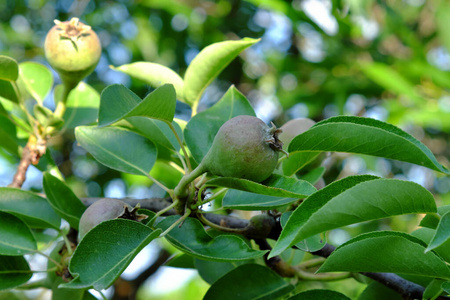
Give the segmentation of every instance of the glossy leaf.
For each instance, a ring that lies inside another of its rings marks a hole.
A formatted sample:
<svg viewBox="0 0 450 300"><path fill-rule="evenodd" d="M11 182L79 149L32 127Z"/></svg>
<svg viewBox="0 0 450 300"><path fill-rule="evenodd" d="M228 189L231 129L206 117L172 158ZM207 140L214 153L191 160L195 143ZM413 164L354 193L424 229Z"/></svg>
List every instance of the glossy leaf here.
<svg viewBox="0 0 450 300"><path fill-rule="evenodd" d="M86 125L94 123L97 119L98 115L98 110L100 103L100 96L98 92L92 87L84 82L80 82L75 89L74 89L69 93L66 105L66 110L63 116L64 122L65 120L64 127L67 128L74 128L77 126ZM62 92L62 85L58 85L55 90L55 98L57 94Z"/></svg>
<svg viewBox="0 0 450 300"><path fill-rule="evenodd" d="M243 210L265 210L276 209L276 208L284 205L289 204L298 200L298 198L286 197L280 197L264 195L231 189L226 192L226 194L222 201L222 204L224 208Z"/></svg>
<svg viewBox="0 0 450 300"><path fill-rule="evenodd" d="M282 175L272 174L269 178L260 183L244 179L228 177L219 177L207 181L206 185L211 186L220 186L264 195L282 197L303 198L314 193L316 190L309 182L290 177L280 176Z"/></svg>
<svg viewBox="0 0 450 300"><path fill-rule="evenodd" d="M314 160L320 153L318 152L297 152L290 154L289 157L284 159L282 163L282 166L283 174L287 176L291 176L297 172L302 169Z"/></svg>
<svg viewBox="0 0 450 300"><path fill-rule="evenodd" d="M15 103L19 103L19 97L17 89L15 85L15 83L13 83L7 80L4 80L0 79L0 97L11 101Z"/></svg>
<svg viewBox="0 0 450 300"><path fill-rule="evenodd" d="M36 228L50 228L59 229L61 221L60 217L59 217L48 203L46 199L39 196L34 193L14 188L0 188L0 210L8 212L18 216L30 226Z"/></svg>
<svg viewBox="0 0 450 300"><path fill-rule="evenodd" d="M0 140L1 142L0 146L7 150L9 152L15 155L19 154L18 153L18 140L16 136L16 128L15 124L10 121L6 116L0 115Z"/></svg>
<svg viewBox="0 0 450 300"><path fill-rule="evenodd" d="M443 173L450 174L450 171L440 164L430 150L418 140L400 129L390 124L373 119L350 116L341 116L327 119L316 124L307 131L293 139L289 146L289 152L304 151L331 151L357 153L383 157L417 164Z"/></svg>
<svg viewBox="0 0 450 300"><path fill-rule="evenodd" d="M142 175L146 176L152 168L156 160L157 152L155 145L150 141L143 137L133 132L121 128L109 127L103 128L82 126L76 128L75 132L76 138L82 147L92 154L96 160L109 167L116 170L137 175Z"/></svg>
<svg viewBox="0 0 450 300"><path fill-rule="evenodd" d="M187 218L184 222L180 229L177 225L165 237L176 248L188 254L198 258L223 262L245 260L260 257L268 251L253 250L249 247L242 238L235 235L220 235L214 238L207 234L202 224L197 219ZM157 224L156 227L165 230L177 220L179 219L179 216L169 216ZM225 247L227 250L223 251Z"/></svg>
<svg viewBox="0 0 450 300"><path fill-rule="evenodd" d="M183 87L184 83L182 78L175 72L171 69L159 64L148 62L136 62L134 63L122 65L118 67L113 67L113 69L124 73L136 79L140 80L153 87L156 88L168 83L173 85L176 91L177 98L184 102Z"/></svg>
<svg viewBox="0 0 450 300"><path fill-rule="evenodd" d="M221 72L224 68L244 50L260 40L255 39L246 38L236 41L226 41L212 44L204 48L192 61L186 70L184 78L184 96L187 103L192 105L196 105L205 89Z"/></svg>
<svg viewBox="0 0 450 300"><path fill-rule="evenodd" d="M294 288L291 284L287 283L283 278L268 268L260 265L252 264L244 264L226 274L222 277L213 283L203 299L206 300L226 300L230 299L239 300L250 300L277 299L290 293Z"/></svg>
<svg viewBox="0 0 450 300"><path fill-rule="evenodd" d="M239 115L248 115L255 116L255 112L250 104L243 94L242 94L232 85L225 94L215 105L210 108L195 115L188 123L184 131L184 137L187 145L197 163L200 163L203 158L206 154L211 146L215 136L222 125L230 119Z"/></svg>
<svg viewBox="0 0 450 300"><path fill-rule="evenodd" d="M34 62L24 62L19 65L19 71L20 75L19 79L20 83L25 89L37 102L42 104L47 95L50 91L53 85L53 76L50 70L45 66L41 64Z"/></svg>
<svg viewBox="0 0 450 300"><path fill-rule="evenodd" d="M69 270L74 277L74 280L66 284L59 285L65 288L88 288L92 287L97 290L101 290L107 288L115 281L131 262L136 255L148 244L160 234L160 230L153 230L146 226L138 222L124 219L115 219L100 223L86 234L78 245L69 264Z"/></svg>
<svg viewBox="0 0 450 300"><path fill-rule="evenodd" d="M426 245L420 240L410 235L404 233L391 231L379 231L360 235L341 245L330 255L321 267L318 272L334 272L338 271L361 272L380 272L399 273L431 277L449 279L450 277L450 269L442 259L432 251L425 253Z"/></svg>
<svg viewBox="0 0 450 300"><path fill-rule="evenodd" d="M334 300L350 300L350 298L349 298L343 294L335 291L329 290L314 289L312 290L304 291L289 298L286 300L315 300L319 299Z"/></svg>
<svg viewBox="0 0 450 300"><path fill-rule="evenodd" d="M70 226L78 230L79 221L81 216L87 207L80 201L80 200L73 192L73 191L57 178L53 176L49 173L45 171L43 178L43 185L45 193L50 204L59 215L64 219L69 222Z"/></svg>
<svg viewBox="0 0 450 300"><path fill-rule="evenodd" d="M18 217L12 214L0 211L0 255L19 256L35 251L37 248L36 241L29 227Z"/></svg>
<svg viewBox="0 0 450 300"><path fill-rule="evenodd" d="M156 144L164 147L171 150L179 151L180 145L177 140L174 134L167 123L163 121L141 117L131 117L126 120L139 132ZM172 124L181 140L183 136L180 126L177 123L173 121Z"/></svg>
<svg viewBox="0 0 450 300"><path fill-rule="evenodd" d="M436 229L435 234L428 247L427 250L428 251L437 247L438 247L448 241L449 241L450 237L450 212L447 212L447 213L443 215Z"/></svg>
<svg viewBox="0 0 450 300"><path fill-rule="evenodd" d="M31 278L33 274L31 273L30 268L26 260L21 256L4 256L0 255L0 290L4 290L12 288L17 287L25 283Z"/></svg>
<svg viewBox="0 0 450 300"><path fill-rule="evenodd" d="M396 215L432 212L436 211L435 201L431 193L417 183L393 179L384 179L369 175L351 176L335 182L318 191L304 200L302 204L293 212L270 255L276 256L287 248L308 237L325 231L360 222L385 218Z"/></svg>
<svg viewBox="0 0 450 300"><path fill-rule="evenodd" d="M10 57L2 55L0 55L0 79L10 81L15 81L18 79L19 69L18 64L16 60Z"/></svg>
<svg viewBox="0 0 450 300"><path fill-rule="evenodd" d="M158 88L148 95L142 100L131 91L122 85L115 84L109 86L102 91L101 98L99 116L99 126L106 126L128 117L139 116L171 122L172 122L175 113L176 99L175 91L172 85L164 85Z"/></svg>

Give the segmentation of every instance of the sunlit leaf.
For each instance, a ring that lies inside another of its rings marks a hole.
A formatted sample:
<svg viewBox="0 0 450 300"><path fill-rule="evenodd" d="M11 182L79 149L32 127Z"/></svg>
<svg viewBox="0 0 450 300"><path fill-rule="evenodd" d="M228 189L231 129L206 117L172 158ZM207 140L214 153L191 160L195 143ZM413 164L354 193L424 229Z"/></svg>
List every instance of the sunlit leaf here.
<svg viewBox="0 0 450 300"><path fill-rule="evenodd" d="M24 88L37 102L42 104L45 98L50 91L53 85L53 76L50 70L45 66L41 64L34 62L24 62L19 65L19 84L23 86Z"/></svg>
<svg viewBox="0 0 450 300"><path fill-rule="evenodd" d="M303 201L291 215L270 255L271 257L277 255L289 247L308 237L325 231L360 222L385 218L396 215L415 213L436 212L436 205L432 194L424 188L416 183L394 179L384 179L368 175L351 176L335 182L316 192Z"/></svg>

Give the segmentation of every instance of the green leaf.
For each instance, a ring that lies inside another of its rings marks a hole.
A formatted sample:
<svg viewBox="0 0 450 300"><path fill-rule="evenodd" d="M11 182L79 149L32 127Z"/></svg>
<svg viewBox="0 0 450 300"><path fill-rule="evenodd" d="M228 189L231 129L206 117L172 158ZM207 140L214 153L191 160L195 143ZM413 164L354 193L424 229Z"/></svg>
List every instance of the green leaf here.
<svg viewBox="0 0 450 300"><path fill-rule="evenodd" d="M63 119L60 118L55 116L53 112L49 109L45 107L37 105L35 105L33 109L33 112L35 117L39 123L41 125L45 127L51 126L56 127L61 127L64 123Z"/></svg>
<svg viewBox="0 0 450 300"><path fill-rule="evenodd" d="M206 300L227 300L231 299L238 300L250 300L277 299L290 293L294 288L291 284L287 283L283 278L268 268L260 265L252 264L244 264L226 274L215 282L210 288L203 299Z"/></svg>
<svg viewBox="0 0 450 300"><path fill-rule="evenodd" d="M212 284L227 273L239 266L243 264L248 263L248 261L228 262L221 262L204 260L195 258L194 263L195 261L195 267L198 271L200 277L208 283Z"/></svg>
<svg viewBox="0 0 450 300"><path fill-rule="evenodd" d="M106 126L128 117L139 116L171 122L172 122L175 113L176 99L175 91L172 85L164 85L158 88L148 95L142 100L136 95L124 86L116 84L115 85L111 85L104 89L101 95L101 98L99 114L99 126Z"/></svg>
<svg viewBox="0 0 450 300"><path fill-rule="evenodd" d="M437 34L440 41L447 49L447 51L450 51L450 34L448 30L448 29L450 25L450 4L446 1L441 1L443 2L438 2L440 5L436 8L435 21L437 28Z"/></svg>
<svg viewBox="0 0 450 300"><path fill-rule="evenodd" d="M53 176L49 173L45 171L43 178L43 185L45 193L50 204L59 215L64 219L69 222L70 226L78 230L78 227L81 216L85 210L86 207L73 192L73 191L57 178Z"/></svg>
<svg viewBox="0 0 450 300"><path fill-rule="evenodd" d="M187 145L197 163L199 164L208 151L212 144L215 136L222 125L227 121L239 115L247 115L256 116L252 107L248 100L233 86L232 86L217 103L210 108L195 115L188 123L184 131L184 137Z"/></svg>
<svg viewBox="0 0 450 300"><path fill-rule="evenodd" d="M426 228L419 228L417 229L411 233L411 235L417 238L418 238L428 245L429 245L436 233L436 231L432 229ZM438 254L446 261L450 263L450 240L447 240L447 241L433 249L434 252Z"/></svg>
<svg viewBox="0 0 450 300"><path fill-rule="evenodd" d="M396 215L416 213L435 212L436 206L432 194L424 188L416 183L393 179L383 179L369 175L351 176L335 182L318 191L307 198L293 213L289 219L270 255L272 257L279 254L287 248L308 237L325 231L356 223L390 217Z"/></svg>
<svg viewBox="0 0 450 300"><path fill-rule="evenodd" d="M326 236L322 234L317 234L312 236L311 236L295 244L295 248L296 247L301 250L307 252L312 252L317 251L323 248L326 244ZM290 211L286 211L288 212L283 213L280 219L280 225L284 228L289 218L292 214L294 212Z"/></svg>
<svg viewBox="0 0 450 300"><path fill-rule="evenodd" d="M326 169L325 167L320 167L313 169L306 174L301 176L301 179L309 182L312 184L316 184L322 176L324 173Z"/></svg>
<svg viewBox="0 0 450 300"><path fill-rule="evenodd" d="M0 146L2 147L9 152L15 155L18 155L18 148L19 144L18 140L16 136L16 128L15 124L10 121L6 116L2 115L0 115L0 139L1 143Z"/></svg>
<svg viewBox="0 0 450 300"><path fill-rule="evenodd" d="M196 106L205 88L219 75L223 69L245 49L259 41L258 39L245 38L237 41L226 41L212 44L204 48L192 61L186 70L184 78L184 96L187 103Z"/></svg>
<svg viewBox="0 0 450 300"><path fill-rule="evenodd" d="M423 294L423 299L435 299L442 294L443 290L442 290L441 286L445 281L441 279L433 279L426 287L426 288Z"/></svg>
<svg viewBox="0 0 450 300"><path fill-rule="evenodd" d="M19 69L18 64L16 60L10 57L2 55L0 55L0 79L10 81L16 81L18 78L19 73Z"/></svg>
<svg viewBox="0 0 450 300"><path fill-rule="evenodd" d="M440 220L439 216L442 216L449 212L450 212L450 205L444 205L446 206L441 206L437 208L438 215L434 214L427 214L421 221L419 225L420 226L429 228L434 229L436 229L438 225Z"/></svg>
<svg viewBox="0 0 450 300"><path fill-rule="evenodd" d="M307 131L293 139L289 146L289 152L304 151L333 151L365 154L393 159L417 164L443 173L450 174L450 171L443 166L438 162L433 154L427 147L410 135L393 125L376 120L368 118L349 116L341 116L324 120L316 124Z"/></svg>
<svg viewBox="0 0 450 300"><path fill-rule="evenodd" d="M279 207L284 205L289 204L298 200L298 198L286 197L280 197L264 195L231 189L226 192L226 194L222 201L222 204L224 208L243 210L266 210L275 209Z"/></svg>
<svg viewBox="0 0 450 300"><path fill-rule="evenodd" d="M151 119L144 117L131 117L126 120L139 132L156 144L177 152L180 150L180 145L177 140L174 134L167 123L163 121ZM174 121L171 122L174 127L180 139L182 139L182 131L179 125Z"/></svg>
<svg viewBox="0 0 450 300"><path fill-rule="evenodd" d="M426 251L429 251L438 247L450 240L450 212L447 212L447 213L443 215L436 229L435 234L428 247Z"/></svg>
<svg viewBox="0 0 450 300"><path fill-rule="evenodd" d="M291 176L297 172L302 169L314 160L320 153L321 152L297 152L290 154L289 157L284 159L282 163L282 166L283 174L287 176Z"/></svg>
<svg viewBox="0 0 450 300"><path fill-rule="evenodd" d="M46 199L39 196L31 192L13 188L0 188L0 210L8 212L19 217L30 226L36 228L53 228L59 230L61 220L60 218L49 204Z"/></svg>
<svg viewBox="0 0 450 300"><path fill-rule="evenodd" d="M397 293L391 289L380 283L374 281L368 285L360 295L358 299L359 300L377 300L381 299L398 300L403 300L403 299L400 294Z"/></svg>
<svg viewBox="0 0 450 300"><path fill-rule="evenodd" d="M100 128L92 126L80 126L75 129L76 138L82 147L92 154L97 161L113 169L123 172L139 175L147 176L156 161L157 153L156 147L152 142L141 136L125 129L112 127Z"/></svg>
<svg viewBox="0 0 450 300"><path fill-rule="evenodd" d="M21 219L14 215L9 213L0 211L0 255L20 256L26 254L33 252L37 250L37 246L36 241L30 229Z"/></svg>
<svg viewBox="0 0 450 300"><path fill-rule="evenodd" d="M124 219L114 219L100 223L86 234L78 245L71 259L69 266L69 270L75 278L69 283L60 285L60 287L77 289L82 288L88 288L92 287L97 290L101 290L110 286L122 273L140 251L154 239L158 237L161 231L152 229L138 222Z"/></svg>
<svg viewBox="0 0 450 300"><path fill-rule="evenodd" d="M53 85L53 76L50 70L45 66L41 64L34 62L24 62L19 65L20 75L19 79L19 83L38 103L42 104L45 98L50 91Z"/></svg>
<svg viewBox="0 0 450 300"><path fill-rule="evenodd" d="M315 300L319 299L334 300L350 300L350 298L349 298L343 294L335 291L330 290L326 290L315 289L311 290L305 291L288 298L287 300Z"/></svg>
<svg viewBox="0 0 450 300"><path fill-rule="evenodd" d="M65 282L61 277L57 277L55 281L53 282L52 287L52 299L56 300L60 299L69 300L97 300L97 298L95 297L90 293L86 290L82 289L77 290L65 288L59 288L58 286L63 283L65 283Z"/></svg>
<svg viewBox="0 0 450 300"><path fill-rule="evenodd" d="M75 128L76 126L92 124L97 120L98 116L98 110L100 103L100 96L98 92L93 88L89 85L84 82L80 82L69 94L66 104L66 110L63 116L64 122L65 120L64 127L67 128ZM55 98L57 98L56 94L62 92L62 85L58 85L55 90Z"/></svg>
<svg viewBox="0 0 450 300"><path fill-rule="evenodd" d="M9 81L0 79L0 97L11 101L15 103L19 103L19 97L17 89L14 85L16 84Z"/></svg>
<svg viewBox="0 0 450 300"><path fill-rule="evenodd" d="M193 269L195 268L194 261L195 258L187 254L183 253L180 254L175 256L169 259L164 265L164 266L168 266L176 268L182 268Z"/></svg>
<svg viewBox="0 0 450 300"><path fill-rule="evenodd" d="M165 237L174 247L192 256L202 259L226 262L227 261L234 261L245 260L260 257L268 251L252 250L241 237L234 235L221 235L214 238L207 234L203 226L198 219L187 218L179 229L178 226L172 229ZM157 224L156 227L165 230L176 221L178 220L180 216L169 216ZM228 250L224 251L225 247Z"/></svg>
<svg viewBox="0 0 450 300"><path fill-rule="evenodd" d="M449 281L442 283L441 287L446 293L450 294L450 281Z"/></svg>
<svg viewBox="0 0 450 300"><path fill-rule="evenodd" d="M309 182L290 177L280 176L282 175L272 174L269 178L260 183L244 179L228 177L220 177L212 179L206 182L206 186L220 186L264 195L282 197L303 198L314 193L316 190Z"/></svg>
<svg viewBox="0 0 450 300"><path fill-rule="evenodd" d="M380 272L399 273L447 279L450 279L450 269L442 259L432 251L425 253L426 245L419 239L405 233L389 231L379 231L360 235L341 245L331 254L317 272L336 272L340 271L359 272Z"/></svg>
<svg viewBox="0 0 450 300"><path fill-rule="evenodd" d="M159 87L165 84L172 84L175 88L177 97L179 100L184 102L183 87L184 86L183 79L175 72L171 69L159 64L148 62L136 62L134 63L122 65L118 67L112 67L113 71L114 70L120 71L136 79L138 79L155 88Z"/></svg>
<svg viewBox="0 0 450 300"><path fill-rule="evenodd" d="M0 290L4 290L12 288L17 287L27 282L33 275L26 260L21 256L0 256Z"/></svg>

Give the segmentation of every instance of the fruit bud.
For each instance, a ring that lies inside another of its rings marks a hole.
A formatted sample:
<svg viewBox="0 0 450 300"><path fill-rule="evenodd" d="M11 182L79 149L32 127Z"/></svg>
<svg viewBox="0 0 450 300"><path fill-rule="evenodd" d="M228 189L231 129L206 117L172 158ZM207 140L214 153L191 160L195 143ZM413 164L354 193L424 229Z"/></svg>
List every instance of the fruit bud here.
<svg viewBox="0 0 450 300"><path fill-rule="evenodd" d="M91 28L91 27L80 22L78 18L73 18L69 21L61 22L57 20L54 21L56 25L49 31L46 37L44 47L46 58L51 66L57 71L64 83L72 87L76 86L79 82L93 71L98 63L101 55L101 46L100 41L97 35Z"/></svg>

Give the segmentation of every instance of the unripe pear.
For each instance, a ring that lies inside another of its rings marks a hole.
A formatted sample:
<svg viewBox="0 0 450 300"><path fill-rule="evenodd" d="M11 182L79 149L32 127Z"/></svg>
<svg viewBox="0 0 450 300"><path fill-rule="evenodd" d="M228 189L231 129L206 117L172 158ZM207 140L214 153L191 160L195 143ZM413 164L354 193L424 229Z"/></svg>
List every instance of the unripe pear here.
<svg viewBox="0 0 450 300"><path fill-rule="evenodd" d="M206 170L215 175L227 177L233 177L251 180L256 182L260 182L268 178L277 166L278 158L278 152L282 151L282 144L278 137L280 130L274 126L270 128L260 119L256 117L245 115L240 115L229 120L222 125L214 139L211 147L201 163Z"/></svg>
<svg viewBox="0 0 450 300"><path fill-rule="evenodd" d="M94 227L102 222L113 219L120 218L129 219L139 221L148 217L146 216L137 214L138 207L133 208L126 203L120 200L116 199L102 199L95 202L87 208L83 214L80 219L79 228L79 238L80 240L84 237L86 233Z"/></svg>
<svg viewBox="0 0 450 300"><path fill-rule="evenodd" d="M297 118L291 120L287 122L282 126L280 128L282 131L279 136L279 139L287 146L297 135L301 134L306 131L310 128L317 123L313 120L308 118Z"/></svg>
<svg viewBox="0 0 450 300"><path fill-rule="evenodd" d="M78 18L73 18L69 21L62 22L55 20L55 26L51 28L46 37L44 47L46 58L51 66L58 72L63 82L69 85L74 86L93 71L98 63L101 55L101 46L100 41L96 33L90 27L80 22Z"/></svg>

